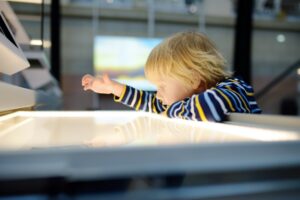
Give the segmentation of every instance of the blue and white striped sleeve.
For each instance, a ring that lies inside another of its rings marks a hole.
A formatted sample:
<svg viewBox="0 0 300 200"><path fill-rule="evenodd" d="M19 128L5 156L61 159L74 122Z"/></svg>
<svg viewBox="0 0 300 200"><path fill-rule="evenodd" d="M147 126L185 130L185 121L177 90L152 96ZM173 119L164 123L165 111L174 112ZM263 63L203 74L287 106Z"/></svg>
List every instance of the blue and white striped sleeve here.
<svg viewBox="0 0 300 200"><path fill-rule="evenodd" d="M120 102L128 106L136 109L156 113L161 113L171 118L177 118L198 121L215 121L217 122L224 121L229 113L235 112L244 113L260 113L261 111L255 99L252 87L247 85L243 82L241 82L237 79L229 79L199 94L195 94L190 97L180 101L178 101L169 106L163 105L156 97L156 93L139 90L133 88L127 85L120 97L115 97L115 101Z"/></svg>
<svg viewBox="0 0 300 200"><path fill-rule="evenodd" d="M136 110L140 110L155 113L161 113L165 111L167 107L166 105L163 105L161 101L156 98L156 93L147 91L139 90L129 86L126 86L122 93L120 97L114 97L115 102L120 102L125 105L135 109Z"/></svg>
<svg viewBox="0 0 300 200"><path fill-rule="evenodd" d="M207 90L200 94L196 94L191 97L181 101L176 102L169 107L165 112L166 115L171 118L177 118L190 120L197 121L215 121L219 122L224 120L228 111L227 107L217 93L213 90Z"/></svg>
<svg viewBox="0 0 300 200"><path fill-rule="evenodd" d="M199 121L218 121L216 122L224 121L229 113L235 113L233 112L244 113L261 113L261 109L259 108L257 103L255 99L252 87L245 84L245 82L243 86L238 80L230 79L225 82L218 84L217 87L213 87L207 90L200 94L196 94L191 97L173 104L165 111L166 115L172 118L178 118Z"/></svg>
<svg viewBox="0 0 300 200"><path fill-rule="evenodd" d="M211 88L200 94L196 94L191 97L181 101L176 102L169 107L166 111L166 115L172 118L178 118L197 121L215 121L217 122L224 121L229 113L237 112L242 113L260 113L261 111L258 106L254 98L253 92L246 90L241 86L237 87L235 84L229 83L225 83L215 87Z"/></svg>

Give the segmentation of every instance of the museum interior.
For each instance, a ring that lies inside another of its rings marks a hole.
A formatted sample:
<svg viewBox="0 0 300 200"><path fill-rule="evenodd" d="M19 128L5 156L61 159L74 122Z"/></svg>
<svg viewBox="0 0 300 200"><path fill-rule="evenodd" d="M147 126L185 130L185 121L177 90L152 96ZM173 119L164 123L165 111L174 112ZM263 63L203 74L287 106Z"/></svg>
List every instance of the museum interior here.
<svg viewBox="0 0 300 200"><path fill-rule="evenodd" d="M0 200L36 200L53 199L57 200L110 199L205 199L217 200L238 199L243 200L300 199L300 0L86 0L2 0L0 4ZM161 104L165 112L157 112L162 108L156 107L154 101L161 102L158 98L159 87L146 78L144 69L151 51L171 36L183 32L201 33L210 39L224 58L226 68L254 89L250 106L256 101L262 113L248 112L242 108L232 112L226 112L223 120L215 122L206 119L207 110L215 116L227 106L232 106L228 100L232 97L232 105L245 105L243 93L218 96L209 89L198 95L200 100L215 97L219 107L201 102L194 107L176 107L181 101L169 105ZM105 73L115 82L129 86L123 90L119 101L114 89L106 94L85 90L82 85L82 77L87 74L103 79ZM191 109L192 117L183 116L184 109ZM128 88L136 88L139 95L130 96L131 92ZM151 101L144 103L150 95L158 95ZM182 117L172 116L173 111Z"/></svg>

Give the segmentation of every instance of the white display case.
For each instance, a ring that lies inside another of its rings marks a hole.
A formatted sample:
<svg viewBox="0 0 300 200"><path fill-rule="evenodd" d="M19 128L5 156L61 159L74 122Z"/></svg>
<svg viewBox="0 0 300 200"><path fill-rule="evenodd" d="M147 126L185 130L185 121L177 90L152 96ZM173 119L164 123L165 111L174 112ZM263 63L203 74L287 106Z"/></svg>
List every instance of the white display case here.
<svg viewBox="0 0 300 200"><path fill-rule="evenodd" d="M17 194L42 194L46 196L55 191L58 200L62 194L67 199L72 196L78 199L146 199L172 199L176 198L189 199L197 198L203 199L212 197L218 199L234 198L255 199L263 193L265 199L272 199L274 193L283 198L289 195L294 198L300 196L300 164L299 119L295 118L237 114L230 115L228 121L223 123L203 122L198 122L168 118L155 114L133 111L26 111L13 113L0 117L0 199Z"/></svg>

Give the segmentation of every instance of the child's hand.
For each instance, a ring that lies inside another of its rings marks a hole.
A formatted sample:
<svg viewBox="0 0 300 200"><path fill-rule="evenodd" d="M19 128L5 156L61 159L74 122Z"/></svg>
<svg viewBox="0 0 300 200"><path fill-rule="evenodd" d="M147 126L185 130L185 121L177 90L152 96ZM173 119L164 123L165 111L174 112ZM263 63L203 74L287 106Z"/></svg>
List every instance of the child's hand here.
<svg viewBox="0 0 300 200"><path fill-rule="evenodd" d="M84 90L91 90L97 93L108 94L109 94L114 92L114 81L111 80L107 74L105 74L102 76L95 77L91 75L87 74L82 77L82 85Z"/></svg>
<svg viewBox="0 0 300 200"><path fill-rule="evenodd" d="M119 97L124 89L125 87L126 86L115 81L111 80L107 74L105 74L102 76L95 77L91 75L87 74L82 77L82 85L84 90L91 90L97 93L108 94L114 94L114 95Z"/></svg>

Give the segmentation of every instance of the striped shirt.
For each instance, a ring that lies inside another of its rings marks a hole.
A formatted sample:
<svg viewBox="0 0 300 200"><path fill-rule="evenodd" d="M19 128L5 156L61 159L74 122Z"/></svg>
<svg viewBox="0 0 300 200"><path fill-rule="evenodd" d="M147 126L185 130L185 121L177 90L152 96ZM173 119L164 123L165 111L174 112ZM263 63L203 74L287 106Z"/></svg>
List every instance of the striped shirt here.
<svg viewBox="0 0 300 200"><path fill-rule="evenodd" d="M235 78L228 78L221 82L217 83L215 87L210 88L199 94L195 94L190 97L180 101L178 101L169 106L163 105L161 101L156 98L156 92L152 92L139 90L129 86L126 86L120 97L116 97L114 98L116 102L120 102L132 108L149 112L163 114L171 118L176 118L199 121L217 121L217 122L225 120L227 115L234 112L243 113L261 113L261 110L258 106L254 96L253 88L242 80Z"/></svg>

